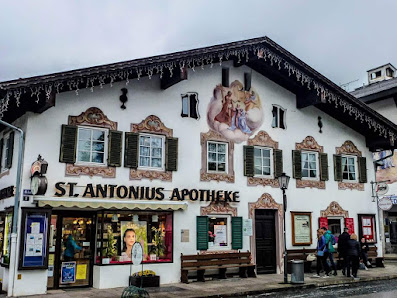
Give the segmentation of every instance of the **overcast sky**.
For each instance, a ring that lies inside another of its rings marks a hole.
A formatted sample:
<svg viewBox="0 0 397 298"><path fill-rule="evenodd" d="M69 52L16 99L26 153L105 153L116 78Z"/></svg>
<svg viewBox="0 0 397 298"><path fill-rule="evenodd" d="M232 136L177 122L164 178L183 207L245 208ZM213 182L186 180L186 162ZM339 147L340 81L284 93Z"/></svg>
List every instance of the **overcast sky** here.
<svg viewBox="0 0 397 298"><path fill-rule="evenodd" d="M332 0L327 1L315 0L239 0L218 1L180 0L108 0L17 0L1 0L0 19L0 81L51 73L127 60L263 36L267 36L337 84L358 80L350 85L350 90L366 82L366 70L390 62L397 65L397 36L396 32L397 0Z"/></svg>

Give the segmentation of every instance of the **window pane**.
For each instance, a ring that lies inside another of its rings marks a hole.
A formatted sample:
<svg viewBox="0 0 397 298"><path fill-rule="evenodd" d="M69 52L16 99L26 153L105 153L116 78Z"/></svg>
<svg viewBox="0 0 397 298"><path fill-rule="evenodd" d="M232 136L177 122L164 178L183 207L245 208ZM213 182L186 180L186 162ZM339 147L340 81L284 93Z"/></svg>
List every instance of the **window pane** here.
<svg viewBox="0 0 397 298"><path fill-rule="evenodd" d="M263 174L266 175L270 175L271 174L270 169L270 167L264 167L263 170Z"/></svg>
<svg viewBox="0 0 397 298"><path fill-rule="evenodd" d="M142 136L140 136L140 145L150 146L150 137Z"/></svg>
<svg viewBox="0 0 397 298"><path fill-rule="evenodd" d="M349 175L347 174L349 173L344 172L343 175L343 180L348 180Z"/></svg>
<svg viewBox="0 0 397 298"><path fill-rule="evenodd" d="M301 156L302 162L309 160L308 159L308 154L306 153L302 153Z"/></svg>
<svg viewBox="0 0 397 298"><path fill-rule="evenodd" d="M155 137L151 137L151 143L152 147L162 147L162 139L160 138Z"/></svg>
<svg viewBox="0 0 397 298"><path fill-rule="evenodd" d="M79 136L79 139L82 140L87 140L91 139L91 130L89 129L82 129L80 128L78 132Z"/></svg>
<svg viewBox="0 0 397 298"><path fill-rule="evenodd" d="M225 172L226 170L226 164L225 163L222 163L218 164L218 171L220 171Z"/></svg>
<svg viewBox="0 0 397 298"><path fill-rule="evenodd" d="M139 162L139 166L141 166L148 167L149 165L150 158L148 157L140 157Z"/></svg>
<svg viewBox="0 0 397 298"><path fill-rule="evenodd" d="M349 179L352 180L356 180L356 177L355 173L349 173Z"/></svg>
<svg viewBox="0 0 397 298"><path fill-rule="evenodd" d="M308 177L308 170L306 169L302 169L302 177Z"/></svg>
<svg viewBox="0 0 397 298"><path fill-rule="evenodd" d="M262 166L262 159L259 157L255 157L254 160L254 165L260 167Z"/></svg>
<svg viewBox="0 0 397 298"><path fill-rule="evenodd" d="M280 109L279 108L280 114L280 120L279 127L283 129L285 128L285 114L284 110Z"/></svg>
<svg viewBox="0 0 397 298"><path fill-rule="evenodd" d="M302 166L303 169L307 169L310 167L308 165L310 164L308 162L304 162Z"/></svg>
<svg viewBox="0 0 397 298"><path fill-rule="evenodd" d="M102 142L93 142L93 146L92 150L95 151L105 152L104 151L104 143Z"/></svg>
<svg viewBox="0 0 397 298"><path fill-rule="evenodd" d="M354 165L350 165L348 166L349 172L355 172Z"/></svg>
<svg viewBox="0 0 397 298"><path fill-rule="evenodd" d="M226 151L226 145L224 144L218 144L218 152L223 153L227 152Z"/></svg>
<svg viewBox="0 0 397 298"><path fill-rule="evenodd" d="M263 161L263 165L269 167L270 167L270 159L268 158L264 158Z"/></svg>
<svg viewBox="0 0 397 298"><path fill-rule="evenodd" d="M210 162L208 164L208 170L212 171L216 171L216 163Z"/></svg>
<svg viewBox="0 0 397 298"><path fill-rule="evenodd" d="M140 155L143 156L150 156L150 149L149 147L145 147L141 146L140 149Z"/></svg>
<svg viewBox="0 0 397 298"><path fill-rule="evenodd" d="M278 120L277 113L278 108L274 106L273 105L272 116L273 114L272 127L277 127Z"/></svg>
<svg viewBox="0 0 397 298"><path fill-rule="evenodd" d="M310 170L310 176L311 178L315 178L316 176L316 170Z"/></svg>
<svg viewBox="0 0 397 298"><path fill-rule="evenodd" d="M96 130L92 130L93 132L93 140L102 141L104 141L104 137L105 133L102 131Z"/></svg>
<svg viewBox="0 0 397 298"><path fill-rule="evenodd" d="M353 165L354 163L354 158L348 158L348 163L349 165Z"/></svg>
<svg viewBox="0 0 397 298"><path fill-rule="evenodd" d="M218 154L218 161L221 162L226 162L225 155L226 154Z"/></svg>
<svg viewBox="0 0 397 298"><path fill-rule="evenodd" d="M254 170L254 174L257 175L262 175L262 167L259 165L255 165Z"/></svg>
<svg viewBox="0 0 397 298"><path fill-rule="evenodd" d="M262 156L265 157L269 158L270 156L270 150L266 149L262 149Z"/></svg>
<svg viewBox="0 0 397 298"><path fill-rule="evenodd" d="M182 114L187 115L188 115L188 97L183 97L182 100Z"/></svg>
<svg viewBox="0 0 397 298"><path fill-rule="evenodd" d="M160 148L152 148L152 157L161 157L162 155L162 149Z"/></svg>
<svg viewBox="0 0 397 298"><path fill-rule="evenodd" d="M104 161L104 153L99 153L93 152L92 155L92 162L101 163L105 162Z"/></svg>
<svg viewBox="0 0 397 298"><path fill-rule="evenodd" d="M309 154L309 161L313 162L314 160L315 162L315 156L316 158L315 154Z"/></svg>
<svg viewBox="0 0 397 298"><path fill-rule="evenodd" d="M342 157L342 166L346 165L347 163L347 158L346 157Z"/></svg>
<svg viewBox="0 0 397 298"><path fill-rule="evenodd" d="M92 142L88 141L82 140L84 141L79 141L78 144L78 149L80 150L89 151L91 148L91 143Z"/></svg>
<svg viewBox="0 0 397 298"><path fill-rule="evenodd" d="M150 166L160 168L162 167L161 163L161 159L159 158L153 158L152 161L152 165Z"/></svg>
<svg viewBox="0 0 397 298"><path fill-rule="evenodd" d="M254 156L257 157L261 157L261 149L257 148L254 148Z"/></svg>
<svg viewBox="0 0 397 298"><path fill-rule="evenodd" d="M314 162L310 162L309 165L310 169L316 169L316 163Z"/></svg>
<svg viewBox="0 0 397 298"><path fill-rule="evenodd" d="M79 151L78 154L78 161L86 162L90 162L90 152L83 151Z"/></svg>
<svg viewBox="0 0 397 298"><path fill-rule="evenodd" d="M214 143L208 143L208 150L214 152L216 152L216 144Z"/></svg>
<svg viewBox="0 0 397 298"><path fill-rule="evenodd" d="M208 160L211 162L216 162L216 153L209 153L208 156Z"/></svg>

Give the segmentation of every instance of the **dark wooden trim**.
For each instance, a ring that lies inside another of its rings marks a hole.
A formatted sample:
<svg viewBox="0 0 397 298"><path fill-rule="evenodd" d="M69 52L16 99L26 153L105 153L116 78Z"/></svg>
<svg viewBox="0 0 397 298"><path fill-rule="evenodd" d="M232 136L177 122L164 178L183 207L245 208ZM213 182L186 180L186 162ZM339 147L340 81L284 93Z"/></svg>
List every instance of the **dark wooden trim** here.
<svg viewBox="0 0 397 298"><path fill-rule="evenodd" d="M309 246L313 243L312 234L312 213L310 212L298 212L290 211L291 215L292 227L292 242L293 246ZM294 217L297 215L305 215L309 216L310 228L310 243L308 242L303 242L301 243L295 242L295 228Z"/></svg>
<svg viewBox="0 0 397 298"><path fill-rule="evenodd" d="M180 68L176 68L174 71L173 76L167 71L164 72L162 78L160 79L160 83L161 89L165 90L166 89L184 80L187 80L188 78L188 74L187 69L186 67L181 70Z"/></svg>

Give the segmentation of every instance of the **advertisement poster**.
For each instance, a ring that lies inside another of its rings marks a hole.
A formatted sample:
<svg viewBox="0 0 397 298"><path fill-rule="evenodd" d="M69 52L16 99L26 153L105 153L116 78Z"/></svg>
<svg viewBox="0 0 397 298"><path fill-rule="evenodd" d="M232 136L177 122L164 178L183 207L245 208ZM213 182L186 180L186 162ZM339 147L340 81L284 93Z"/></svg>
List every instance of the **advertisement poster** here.
<svg viewBox="0 0 397 298"><path fill-rule="evenodd" d="M252 220L253 219L243 219L243 236L251 236L253 235Z"/></svg>
<svg viewBox="0 0 397 298"><path fill-rule="evenodd" d="M311 244L311 230L310 219L310 215L303 215L295 214L294 217L294 241L296 244L301 243L305 243Z"/></svg>
<svg viewBox="0 0 397 298"><path fill-rule="evenodd" d="M216 235L214 241L214 245L223 246L227 246L227 226L225 225L214 225L214 234Z"/></svg>
<svg viewBox="0 0 397 298"><path fill-rule="evenodd" d="M72 262L62 262L61 269L61 283L64 284L71 283L75 283L76 281L76 262L74 261Z"/></svg>
<svg viewBox="0 0 397 298"><path fill-rule="evenodd" d="M87 264L79 264L77 265L76 280L85 280L87 277Z"/></svg>
<svg viewBox="0 0 397 298"><path fill-rule="evenodd" d="M121 232L120 237L122 237L121 242L121 261L131 261L131 253L132 247L136 241L140 243L143 249L144 260L148 254L147 239L147 221L132 222L126 221L121 221Z"/></svg>

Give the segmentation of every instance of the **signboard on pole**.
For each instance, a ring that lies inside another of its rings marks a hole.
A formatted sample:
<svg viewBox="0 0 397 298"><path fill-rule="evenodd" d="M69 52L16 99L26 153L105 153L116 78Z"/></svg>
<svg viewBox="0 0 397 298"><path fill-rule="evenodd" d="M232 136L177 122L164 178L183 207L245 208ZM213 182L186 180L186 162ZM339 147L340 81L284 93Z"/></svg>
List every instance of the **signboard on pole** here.
<svg viewBox="0 0 397 298"><path fill-rule="evenodd" d="M380 196L385 195L388 191L389 189L388 184L384 183L378 183L376 187L376 193Z"/></svg>
<svg viewBox="0 0 397 298"><path fill-rule="evenodd" d="M386 211L390 210L393 206L393 204L390 198L388 197L384 197L378 201L378 206L381 210Z"/></svg>
<svg viewBox="0 0 397 298"><path fill-rule="evenodd" d="M143 250L141 244L138 242L136 242L132 247L131 251L131 255L132 263L135 265L139 265L142 263L143 259Z"/></svg>

